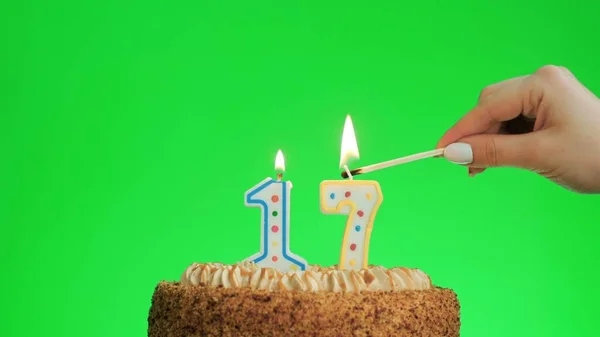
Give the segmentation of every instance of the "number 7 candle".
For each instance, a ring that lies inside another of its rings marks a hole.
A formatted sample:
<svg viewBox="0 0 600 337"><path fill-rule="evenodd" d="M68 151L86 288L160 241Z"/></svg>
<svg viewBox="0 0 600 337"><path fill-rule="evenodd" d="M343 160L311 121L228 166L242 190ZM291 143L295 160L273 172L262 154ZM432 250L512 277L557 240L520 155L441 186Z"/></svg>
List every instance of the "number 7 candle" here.
<svg viewBox="0 0 600 337"><path fill-rule="evenodd" d="M292 185L291 181L282 181L283 174L279 173L276 180L268 177L246 192L245 197L245 204L249 207L257 207L261 208L261 247L259 252L246 259L256 264L261 267L276 268L282 272L286 272L294 270L306 270L307 262L301 257L291 253L289 241L290 235L290 197ZM285 171L285 165L282 151L277 152L275 164L275 170Z"/></svg>
<svg viewBox="0 0 600 337"><path fill-rule="evenodd" d="M383 197L379 183L375 181L355 180L350 175L350 180L327 180L320 183L320 204L322 212L326 214L336 214L347 215L346 224L342 243L338 269L367 269L368 263L369 243L375 217L382 202ZM359 154L351 118L347 116L345 122L342 138L342 145L340 163L340 167L344 167L348 173L346 162L351 157L359 158Z"/></svg>

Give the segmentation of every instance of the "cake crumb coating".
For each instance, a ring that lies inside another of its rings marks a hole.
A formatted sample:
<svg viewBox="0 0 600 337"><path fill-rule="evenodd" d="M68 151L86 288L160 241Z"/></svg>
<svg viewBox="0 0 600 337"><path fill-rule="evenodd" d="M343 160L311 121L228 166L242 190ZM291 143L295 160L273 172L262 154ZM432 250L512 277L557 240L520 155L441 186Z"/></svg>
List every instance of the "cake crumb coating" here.
<svg viewBox="0 0 600 337"><path fill-rule="evenodd" d="M454 290L437 287L424 290L409 290L394 292L381 291L360 293L308 292L270 292L245 288L231 288L183 285L179 282L162 281L155 287L148 319L148 337L279 337L309 336L328 337L350 336L357 337L443 337L458 337L460 328L460 305Z"/></svg>

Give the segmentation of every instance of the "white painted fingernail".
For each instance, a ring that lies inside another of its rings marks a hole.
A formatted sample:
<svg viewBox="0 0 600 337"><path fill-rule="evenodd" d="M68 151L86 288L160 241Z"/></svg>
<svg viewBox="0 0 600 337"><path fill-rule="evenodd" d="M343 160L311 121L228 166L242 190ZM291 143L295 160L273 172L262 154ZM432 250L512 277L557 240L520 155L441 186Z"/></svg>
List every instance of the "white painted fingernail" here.
<svg viewBox="0 0 600 337"><path fill-rule="evenodd" d="M472 163L473 159L473 153L472 149L470 145L466 143L454 143L447 146L444 151L444 157L451 162L458 164L468 164Z"/></svg>

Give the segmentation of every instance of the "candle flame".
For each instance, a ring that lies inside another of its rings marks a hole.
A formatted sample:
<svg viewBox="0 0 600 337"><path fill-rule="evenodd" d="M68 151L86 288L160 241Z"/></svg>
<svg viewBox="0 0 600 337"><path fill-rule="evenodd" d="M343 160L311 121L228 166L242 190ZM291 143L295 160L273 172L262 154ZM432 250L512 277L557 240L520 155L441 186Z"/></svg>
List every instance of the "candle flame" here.
<svg viewBox="0 0 600 337"><path fill-rule="evenodd" d="M349 115L347 114L343 130L341 150L340 161L340 168L347 163L350 158L359 158L359 153L356 138L352 121Z"/></svg>
<svg viewBox="0 0 600 337"><path fill-rule="evenodd" d="M278 150L275 160L275 170L285 171L285 164L283 155L281 150Z"/></svg>

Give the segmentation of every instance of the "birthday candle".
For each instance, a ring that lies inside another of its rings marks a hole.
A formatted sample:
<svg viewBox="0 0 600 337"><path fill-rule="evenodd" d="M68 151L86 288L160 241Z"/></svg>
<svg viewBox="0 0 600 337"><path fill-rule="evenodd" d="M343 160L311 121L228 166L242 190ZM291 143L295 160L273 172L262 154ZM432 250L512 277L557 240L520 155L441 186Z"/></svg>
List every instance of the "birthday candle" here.
<svg viewBox="0 0 600 337"><path fill-rule="evenodd" d="M261 222L260 251L245 260L253 262L262 267L266 267L275 268L283 272L306 269L307 263L303 258L291 252L289 243L290 235L290 197L292 185L291 181L282 181L282 174L278 174L277 180L268 177L246 192L245 197L245 204L249 207L257 207L261 208ZM275 169L285 171L283 155L280 150L277 152Z"/></svg>
<svg viewBox="0 0 600 337"><path fill-rule="evenodd" d="M320 204L322 212L326 214L338 214L347 215L346 225L343 237L338 269L364 269L368 267L369 242L376 214L383 200L383 196L379 183L375 181L362 181L350 179L351 180L327 180L320 183ZM343 133L340 166L344 166L349 157L358 157L359 155L351 119L347 115Z"/></svg>

